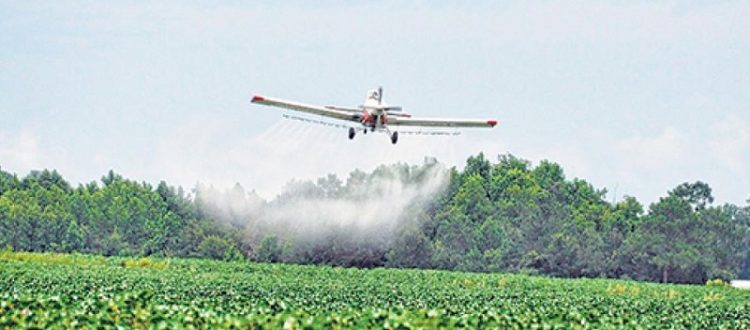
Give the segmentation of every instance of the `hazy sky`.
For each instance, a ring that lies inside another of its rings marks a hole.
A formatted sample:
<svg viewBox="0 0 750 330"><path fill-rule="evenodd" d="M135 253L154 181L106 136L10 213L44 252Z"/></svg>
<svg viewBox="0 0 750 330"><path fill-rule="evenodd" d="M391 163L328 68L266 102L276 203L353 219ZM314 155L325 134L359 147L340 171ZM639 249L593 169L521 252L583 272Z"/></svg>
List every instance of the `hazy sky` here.
<svg viewBox="0 0 750 330"><path fill-rule="evenodd" d="M718 201L744 204L750 193L750 4L745 1L728 2L712 1L664 2L642 1L540 2L497 5L493 1L456 5L439 2L376 2L324 1L320 4L230 1L218 6L216 1L135 2L115 1L0 1L0 167L24 176L30 169L55 168L74 183L98 180L109 168L130 178L152 182L163 180L191 189L197 181L225 187L237 182L270 198L291 178L311 179L333 172L343 176L354 168L369 170L379 163L418 162L431 155L448 164L462 166L467 156L483 151L492 159L503 152L538 162L545 158L562 164L568 177L580 177L610 191L610 200L630 194L649 204L683 181L708 181ZM280 111L248 103L254 93L318 104L356 105L363 103L366 91L382 84L386 100L416 115L440 116L495 117L501 122L494 130L465 130L459 137L423 137L402 135L398 145L392 146L385 135L366 135L349 142L345 131L282 119Z"/></svg>

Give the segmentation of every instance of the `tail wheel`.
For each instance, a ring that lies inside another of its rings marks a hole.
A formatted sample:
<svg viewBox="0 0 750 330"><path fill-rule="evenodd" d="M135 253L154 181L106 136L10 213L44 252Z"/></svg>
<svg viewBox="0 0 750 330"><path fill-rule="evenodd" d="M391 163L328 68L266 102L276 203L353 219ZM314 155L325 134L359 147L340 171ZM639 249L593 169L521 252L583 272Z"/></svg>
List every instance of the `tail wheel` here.
<svg viewBox="0 0 750 330"><path fill-rule="evenodd" d="M398 140L398 132L393 132L391 136L391 140L392 144L396 144Z"/></svg>
<svg viewBox="0 0 750 330"><path fill-rule="evenodd" d="M351 127L349 129L348 136L350 140L354 138L356 133L355 129Z"/></svg>

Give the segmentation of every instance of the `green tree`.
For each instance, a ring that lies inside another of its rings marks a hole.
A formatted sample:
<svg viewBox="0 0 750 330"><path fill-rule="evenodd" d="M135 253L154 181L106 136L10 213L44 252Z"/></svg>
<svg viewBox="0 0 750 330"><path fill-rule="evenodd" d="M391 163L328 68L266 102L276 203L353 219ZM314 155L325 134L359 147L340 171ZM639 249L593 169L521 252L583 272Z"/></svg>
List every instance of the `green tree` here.
<svg viewBox="0 0 750 330"><path fill-rule="evenodd" d="M464 176L468 177L476 175L480 177L483 182L489 179L492 166L490 162L486 159L483 153L480 153L476 156L471 156L467 159L467 163L465 167L463 172Z"/></svg>
<svg viewBox="0 0 750 330"><path fill-rule="evenodd" d="M18 189L20 185L18 178L14 175L10 173L3 171L1 166L0 169L0 197L4 193L11 190Z"/></svg>
<svg viewBox="0 0 750 330"><path fill-rule="evenodd" d="M466 264L465 256L472 250L477 248L477 241L478 237L476 227L466 216L460 213L448 213L442 215L433 246L432 265L438 268L445 269L456 269L460 266L466 270L471 266ZM473 265L475 260L470 260Z"/></svg>
<svg viewBox="0 0 750 330"><path fill-rule="evenodd" d="M108 256L128 255L129 251L127 248L126 243L124 242L119 230L118 227L115 227L110 234L103 243L103 245L101 248L101 253Z"/></svg>
<svg viewBox="0 0 750 330"><path fill-rule="evenodd" d="M467 216L472 223L481 224L492 212L492 204L488 197L483 185L483 180L481 176L477 175L472 175L466 178L456 194L451 201L448 211L449 214L461 214Z"/></svg>
<svg viewBox="0 0 750 330"><path fill-rule="evenodd" d="M71 193L72 189L69 183L63 179L63 178L56 170L50 171L46 169L40 171L31 171L21 182L21 186L25 189L30 189L33 185L38 185L45 189L50 189L53 187L57 187L67 193Z"/></svg>
<svg viewBox="0 0 750 330"><path fill-rule="evenodd" d="M282 253L283 253L281 245L278 238L274 235L271 235L264 238L261 243L254 256L256 260L260 261L269 262L277 262L281 260Z"/></svg>
<svg viewBox="0 0 750 330"><path fill-rule="evenodd" d="M502 260L508 247L508 243L504 229L501 222L497 218L491 217L483 222L479 228L479 238L478 247L482 254L483 258L483 269L494 272L503 270Z"/></svg>
<svg viewBox="0 0 750 330"><path fill-rule="evenodd" d="M398 232L396 237L393 241L386 256L387 260L386 265L390 267L405 268L427 268L431 267L432 249L432 245L429 239L417 225L407 225Z"/></svg>
<svg viewBox="0 0 750 330"><path fill-rule="evenodd" d="M690 204L696 211L704 209L706 205L711 203L715 200L712 195L712 191L708 184L700 181L697 181L693 183L682 183L670 192L670 195L674 196L683 200Z"/></svg>
<svg viewBox="0 0 750 330"><path fill-rule="evenodd" d="M84 249L85 241L85 237L83 229L79 226L76 220L70 221L65 233L65 239L63 243L63 248L65 252L81 251Z"/></svg>
<svg viewBox="0 0 750 330"><path fill-rule="evenodd" d="M222 260L229 255L233 254L227 252L233 248L234 248L229 242L224 239L214 235L210 235L203 240L198 247L198 255L209 258L214 259Z"/></svg>
<svg viewBox="0 0 750 330"><path fill-rule="evenodd" d="M690 258L698 256L694 247L687 243L685 233L687 228L695 225L695 218L690 203L674 195L671 195L665 198L661 198L657 203L651 205L648 220L641 226L643 230L642 234L654 237L651 241L653 245L647 247L651 250L650 264L657 268L661 274L661 281L665 283L669 282L671 273L683 270L691 262L696 261Z"/></svg>

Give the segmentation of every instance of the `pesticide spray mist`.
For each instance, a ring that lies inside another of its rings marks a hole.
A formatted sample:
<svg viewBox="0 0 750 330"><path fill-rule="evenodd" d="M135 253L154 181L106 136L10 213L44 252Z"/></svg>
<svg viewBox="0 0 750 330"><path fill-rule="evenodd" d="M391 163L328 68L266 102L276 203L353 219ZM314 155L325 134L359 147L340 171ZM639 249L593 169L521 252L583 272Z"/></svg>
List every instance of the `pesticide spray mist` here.
<svg viewBox="0 0 750 330"><path fill-rule="evenodd" d="M430 157L437 157L447 164L460 164L469 155L490 145L497 145L497 141L480 139L475 136L443 136L405 135L393 146L385 134L358 135L352 142L347 137L347 130L289 120L280 120L259 135L234 139L231 130L214 130L208 136L215 139L187 145L170 145L165 151L190 150L188 169L196 168L202 179L223 186L238 181L260 193L247 192L238 185L228 190L213 189L209 186L198 186L195 197L203 213L242 229L245 241L243 247L253 259L306 263L310 262L360 266L384 264L385 251L391 251L406 229L413 230L425 219L431 219L431 204L443 194L450 181L451 171ZM315 180L305 181L328 173L337 173ZM287 182L293 178L301 178L305 180Z"/></svg>
<svg viewBox="0 0 750 330"><path fill-rule="evenodd" d="M242 228L255 260L280 261L303 263L325 263L348 266L378 266L385 262L385 253L393 242L400 229L416 224L449 183L450 171L434 160L426 160L422 165L412 166L401 164L381 166L369 173L356 170L344 182L333 174L314 181L290 181L279 195L268 202L253 192L247 193L238 185L226 192L199 185L196 194L197 203L204 211L215 218Z"/></svg>

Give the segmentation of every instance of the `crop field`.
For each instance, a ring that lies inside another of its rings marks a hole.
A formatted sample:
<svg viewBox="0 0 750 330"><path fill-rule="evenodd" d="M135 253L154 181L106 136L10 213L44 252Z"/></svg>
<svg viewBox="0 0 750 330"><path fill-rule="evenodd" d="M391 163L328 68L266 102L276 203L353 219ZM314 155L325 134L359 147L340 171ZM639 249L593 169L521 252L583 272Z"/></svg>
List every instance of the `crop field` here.
<svg viewBox="0 0 750 330"><path fill-rule="evenodd" d="M405 329L418 328L542 328L546 329L593 328L598 329L643 328L750 329L750 292L723 286L682 286L595 279L568 280L505 274L481 274L437 271L380 269L364 270L326 267L178 259L127 259L75 255L2 252L0 256L0 328L283 328L288 329L355 328Z"/></svg>

